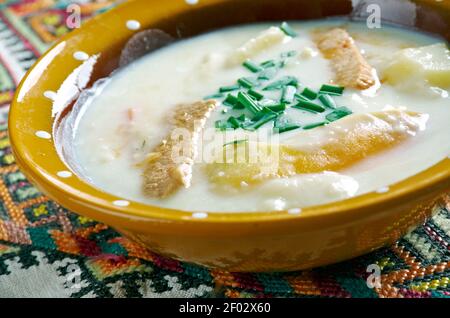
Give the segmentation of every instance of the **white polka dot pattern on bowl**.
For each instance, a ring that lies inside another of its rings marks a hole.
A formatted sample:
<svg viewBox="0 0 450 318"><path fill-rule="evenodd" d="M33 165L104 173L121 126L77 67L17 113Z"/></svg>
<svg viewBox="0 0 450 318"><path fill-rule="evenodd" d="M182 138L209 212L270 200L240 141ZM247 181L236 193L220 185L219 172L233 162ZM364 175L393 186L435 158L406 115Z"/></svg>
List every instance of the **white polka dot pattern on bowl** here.
<svg viewBox="0 0 450 318"><path fill-rule="evenodd" d="M193 213L192 216L193 218L198 219L204 219L208 217L208 214L203 212L195 212L197 213Z"/></svg>
<svg viewBox="0 0 450 318"><path fill-rule="evenodd" d="M59 171L58 173L57 171L57 176L61 178L68 178L72 176L72 173L69 171Z"/></svg>
<svg viewBox="0 0 450 318"><path fill-rule="evenodd" d="M128 20L126 23L127 28L131 30L136 30L140 29L141 25L139 21L135 20Z"/></svg>
<svg viewBox="0 0 450 318"><path fill-rule="evenodd" d="M89 59L89 55L86 53L82 51L78 51L74 53L73 56L76 60L83 61L85 61Z"/></svg>
<svg viewBox="0 0 450 318"><path fill-rule="evenodd" d="M57 93L53 91L49 90L48 90L44 92L44 96L49 99L53 101L57 98L56 97Z"/></svg>
<svg viewBox="0 0 450 318"><path fill-rule="evenodd" d="M186 3L190 5L194 5L198 4L199 0L185 0Z"/></svg>
<svg viewBox="0 0 450 318"><path fill-rule="evenodd" d="M130 205L130 202L125 200L117 200L113 202L114 205L120 207L126 207Z"/></svg>
<svg viewBox="0 0 450 318"><path fill-rule="evenodd" d="M51 139L51 134L45 131L36 131L35 134L37 137L44 139Z"/></svg>

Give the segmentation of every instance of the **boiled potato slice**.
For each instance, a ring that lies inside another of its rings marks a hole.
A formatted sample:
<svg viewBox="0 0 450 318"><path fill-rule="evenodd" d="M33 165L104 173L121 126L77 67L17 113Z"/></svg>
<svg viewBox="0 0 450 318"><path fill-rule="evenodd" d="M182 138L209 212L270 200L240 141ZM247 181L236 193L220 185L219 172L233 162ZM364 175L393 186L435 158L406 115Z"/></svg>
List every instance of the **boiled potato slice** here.
<svg viewBox="0 0 450 318"><path fill-rule="evenodd" d="M248 59L257 55L266 49L283 42L283 41L287 36L280 28L276 27L272 27L262 32L256 37L251 39L242 46L237 49L228 57L226 62L226 66L231 67L242 64L244 62Z"/></svg>
<svg viewBox="0 0 450 318"><path fill-rule="evenodd" d="M316 173L327 171L338 171L354 164L367 157L392 147L413 136L420 130L424 130L428 115L396 110L391 110L382 112L352 115L323 127L301 132L296 135L294 140L288 140L283 144L273 144L250 142L224 146L224 150L218 155L215 162L206 165L206 172L211 182L215 184L237 187L255 184L267 179L292 176L297 174ZM317 140L317 134L323 142L309 145L296 146L295 140Z"/></svg>
<svg viewBox="0 0 450 318"><path fill-rule="evenodd" d="M407 81L420 80L425 81L431 86L436 86L444 89L450 87L450 52L444 43L440 43L432 45L416 48L410 48L402 50L396 53L392 61L383 71L383 81L395 85L400 84L404 85Z"/></svg>

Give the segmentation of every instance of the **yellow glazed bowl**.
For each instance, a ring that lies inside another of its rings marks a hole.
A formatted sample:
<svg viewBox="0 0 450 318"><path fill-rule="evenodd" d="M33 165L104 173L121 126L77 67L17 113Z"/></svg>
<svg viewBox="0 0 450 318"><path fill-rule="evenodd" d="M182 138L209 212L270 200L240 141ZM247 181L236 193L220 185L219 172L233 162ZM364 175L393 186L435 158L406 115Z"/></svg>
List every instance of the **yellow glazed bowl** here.
<svg viewBox="0 0 450 318"><path fill-rule="evenodd" d="M52 199L74 212L110 225L128 237L143 244L153 251L180 260L231 271L291 271L324 265L352 258L392 243L432 215L432 207L450 188L450 159L446 159L427 170L391 187L386 194L372 193L336 203L304 209L300 215L292 215L287 212L241 213L211 213L204 219L193 218L193 213L167 209L131 202L126 207L122 198L100 191L75 175L70 175L58 172L72 170L58 154L53 133L62 117L68 113L79 89L91 85L96 79L109 75L117 66L120 51L128 39L136 32L125 27L128 20L140 21L141 29L157 27L177 37L188 37L208 30L233 24L261 21L320 18L325 16L348 15L353 11L350 0L325 1L291 0L201 0L193 6L182 0L161 1L155 0L130 1L107 13L93 19L81 28L64 37L47 52L28 73L17 90L10 112L9 129L14 154L20 167L27 177ZM420 29L437 32L449 39L450 9L449 2L424 1L386 1L395 5L390 12L391 21L396 10L402 12L402 3L409 3L417 13L413 24ZM97 57L83 62L73 56L78 50ZM58 92L54 104L47 91ZM51 115L64 109L59 116Z"/></svg>

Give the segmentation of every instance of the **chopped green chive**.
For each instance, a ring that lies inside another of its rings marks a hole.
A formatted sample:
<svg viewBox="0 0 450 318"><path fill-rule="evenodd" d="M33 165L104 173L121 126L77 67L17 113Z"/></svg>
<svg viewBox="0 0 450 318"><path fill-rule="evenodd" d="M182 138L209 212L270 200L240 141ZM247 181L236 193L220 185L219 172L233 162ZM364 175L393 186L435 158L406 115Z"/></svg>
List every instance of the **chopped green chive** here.
<svg viewBox="0 0 450 318"><path fill-rule="evenodd" d="M353 113L351 110L346 107L340 107L335 110L327 115L326 118L327 120L331 122L336 121Z"/></svg>
<svg viewBox="0 0 450 318"><path fill-rule="evenodd" d="M258 79L261 80L270 80L275 77L278 71L278 68L273 66L265 69L259 74Z"/></svg>
<svg viewBox="0 0 450 318"><path fill-rule="evenodd" d="M204 97L204 100L215 99L222 98L224 95L220 93L216 93L216 94L209 95Z"/></svg>
<svg viewBox="0 0 450 318"><path fill-rule="evenodd" d="M276 66L276 62L273 60L268 60L266 61L261 63L260 66L265 69L270 67L274 67Z"/></svg>
<svg viewBox="0 0 450 318"><path fill-rule="evenodd" d="M332 97L329 95L325 94L323 95L319 95L318 99L320 100L323 105L329 108L335 109L336 108L336 104Z"/></svg>
<svg viewBox="0 0 450 318"><path fill-rule="evenodd" d="M239 128L241 125L240 121L234 117L232 116L228 118L227 122L235 129Z"/></svg>
<svg viewBox="0 0 450 318"><path fill-rule="evenodd" d="M307 111L321 113L325 111L325 108L313 102L300 100L297 105L292 106L292 107Z"/></svg>
<svg viewBox="0 0 450 318"><path fill-rule="evenodd" d="M314 91L308 88L305 88L301 94L304 98L305 97L310 100L315 100L317 98L318 94Z"/></svg>
<svg viewBox="0 0 450 318"><path fill-rule="evenodd" d="M249 125L243 127L244 129L249 130L255 130L259 128L269 122L275 120L278 116L278 114L274 113L270 113L263 116L256 121Z"/></svg>
<svg viewBox="0 0 450 318"><path fill-rule="evenodd" d="M252 122L255 122L259 120L265 116L270 115L274 115L274 114L278 116L279 114L277 112L273 111L267 107L264 107L263 109L252 118Z"/></svg>
<svg viewBox="0 0 450 318"><path fill-rule="evenodd" d="M320 122L307 125L303 127L304 130L308 130L322 126L326 125L329 122L327 122L323 121L325 122Z"/></svg>
<svg viewBox="0 0 450 318"><path fill-rule="evenodd" d="M238 100L240 104L241 104L247 109L254 114L256 114L262 111L262 109L252 97L246 93L240 92L238 95Z"/></svg>
<svg viewBox="0 0 450 318"><path fill-rule="evenodd" d="M323 84L319 92L320 93L324 94L337 95L342 95L345 87L332 85L327 84Z"/></svg>
<svg viewBox="0 0 450 318"><path fill-rule="evenodd" d="M281 79L274 82L273 82L264 88L263 90L275 90L283 88L283 87L288 85L297 86L298 84L298 79L292 76L284 76L286 77L282 77Z"/></svg>
<svg viewBox="0 0 450 318"><path fill-rule="evenodd" d="M238 82L241 86L249 89L255 86L258 86L259 84L259 83L256 79L248 78L241 78L237 80L239 81Z"/></svg>
<svg viewBox="0 0 450 318"><path fill-rule="evenodd" d="M298 93L296 93L295 95L295 99L296 98L303 101L309 101L309 99L308 99L302 95Z"/></svg>
<svg viewBox="0 0 450 318"><path fill-rule="evenodd" d="M294 100L295 95L297 91L297 89L295 86L289 85L284 87L283 86L281 101L283 103L292 103Z"/></svg>
<svg viewBox="0 0 450 318"><path fill-rule="evenodd" d="M240 88L240 85L236 84L235 85L220 87L219 89L220 93L224 93L237 90Z"/></svg>
<svg viewBox="0 0 450 318"><path fill-rule="evenodd" d="M238 118L237 116L237 120L241 123L241 126L247 125L251 120L247 117L246 118L245 114L240 115Z"/></svg>
<svg viewBox="0 0 450 318"><path fill-rule="evenodd" d="M240 110L245 109L244 105L239 102L233 106L233 109L236 110Z"/></svg>
<svg viewBox="0 0 450 318"><path fill-rule="evenodd" d="M264 95L257 91L252 89L250 89L247 93L254 98L259 101L260 100L264 98Z"/></svg>
<svg viewBox="0 0 450 318"><path fill-rule="evenodd" d="M250 71L254 73L257 73L262 71L264 69L260 66L259 66L253 62L249 60L245 61L243 64L244 68L245 67Z"/></svg>
<svg viewBox="0 0 450 318"><path fill-rule="evenodd" d="M283 22L280 27L281 30L287 35L292 37L296 37L298 35L287 22Z"/></svg>
<svg viewBox="0 0 450 318"><path fill-rule="evenodd" d="M242 128L249 130L256 130L270 121L274 121L274 132L282 133L302 128L299 124L289 122L283 114L289 104L296 103L291 107L313 113L323 113L327 108L333 110L325 116L327 120L303 126L304 130L312 129L333 122L351 114L351 110L345 107L337 107L332 96L343 95L344 87L327 84L322 85L319 93L307 87L300 90L301 85L295 76L283 76L274 81L268 83L264 88L258 90L254 89L262 85L260 81L269 81L275 78L279 70L283 68L287 59L294 56L299 52L292 50L280 54L280 60L268 60L259 64L247 59L242 65L252 73L258 73L253 77L242 77L237 80L237 84L233 85L220 87L218 93L207 96L203 99L215 99L224 98L222 104L230 107L234 110L239 110L240 115L230 116L226 119L215 121L215 127L221 131ZM262 91L275 91L281 89L281 98L276 101L265 97ZM279 28L289 36L294 37L298 35L287 22L283 22ZM254 115L251 120L247 117L241 110L247 110ZM235 144L249 140L237 140L231 143ZM222 114L227 114L229 109L222 109ZM321 104L313 102L318 98ZM235 90L238 95L231 95ZM244 88L248 92L241 92Z"/></svg>
<svg viewBox="0 0 450 318"><path fill-rule="evenodd" d="M282 112L284 112L286 109L286 104L282 103L280 103L280 104L268 106L264 107L272 111L277 113Z"/></svg>
<svg viewBox="0 0 450 318"><path fill-rule="evenodd" d="M223 104L227 106L232 107L236 106L238 103L238 99L234 95L228 94L224 101L223 100Z"/></svg>
<svg viewBox="0 0 450 318"><path fill-rule="evenodd" d="M223 120L217 120L215 123L215 128L219 130L224 131L232 128L228 122Z"/></svg>
<svg viewBox="0 0 450 318"><path fill-rule="evenodd" d="M274 128L274 131L279 133L279 134L294 130L295 130L302 127L301 126L296 124L286 124L286 125L279 127Z"/></svg>

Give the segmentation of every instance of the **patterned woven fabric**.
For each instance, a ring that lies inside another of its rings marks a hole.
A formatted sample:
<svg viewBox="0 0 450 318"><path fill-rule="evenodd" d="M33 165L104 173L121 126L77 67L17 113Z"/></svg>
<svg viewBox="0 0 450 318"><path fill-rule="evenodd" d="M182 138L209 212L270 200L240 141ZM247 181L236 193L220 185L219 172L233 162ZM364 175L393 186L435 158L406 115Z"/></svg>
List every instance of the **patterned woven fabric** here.
<svg viewBox="0 0 450 318"><path fill-rule="evenodd" d="M252 274L237 274L207 269L197 266L163 258L128 240L106 226L69 212L44 196L30 184L18 169L11 153L7 132L8 105L18 81L41 53L59 36L69 31L65 24L66 7L69 2L79 2L82 8L83 20L114 5L113 1L71 1L37 0L16 1L0 0L0 191L0 297L356 297L450 297L450 204L443 203L436 207L438 214L424 225L408 235L393 246L347 262L314 270L290 273ZM367 267L375 263L381 271L381 286L369 288L366 280L370 278Z"/></svg>

